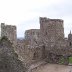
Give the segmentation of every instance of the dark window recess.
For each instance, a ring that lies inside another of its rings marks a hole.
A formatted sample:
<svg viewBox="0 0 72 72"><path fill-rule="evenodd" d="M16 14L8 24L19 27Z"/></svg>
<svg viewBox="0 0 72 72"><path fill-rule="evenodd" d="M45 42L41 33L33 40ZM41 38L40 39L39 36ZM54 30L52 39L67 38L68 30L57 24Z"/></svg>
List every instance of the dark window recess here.
<svg viewBox="0 0 72 72"><path fill-rule="evenodd" d="M37 59L38 57L38 53L36 51L33 56L33 60Z"/></svg>
<svg viewBox="0 0 72 72"><path fill-rule="evenodd" d="M71 42L69 44L71 47Z"/></svg>
<svg viewBox="0 0 72 72"><path fill-rule="evenodd" d="M47 31L46 34L47 36Z"/></svg>
<svg viewBox="0 0 72 72"><path fill-rule="evenodd" d="M7 65L5 65L5 68L7 68Z"/></svg>

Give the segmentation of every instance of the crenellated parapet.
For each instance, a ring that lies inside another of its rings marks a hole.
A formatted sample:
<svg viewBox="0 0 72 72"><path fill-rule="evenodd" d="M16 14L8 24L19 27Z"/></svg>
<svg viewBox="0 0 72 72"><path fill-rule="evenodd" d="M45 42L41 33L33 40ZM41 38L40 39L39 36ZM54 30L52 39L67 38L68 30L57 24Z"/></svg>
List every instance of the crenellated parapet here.
<svg viewBox="0 0 72 72"><path fill-rule="evenodd" d="M40 23L46 22L45 23L50 21L57 22L63 22L63 20L61 19L52 19L45 17L40 17Z"/></svg>

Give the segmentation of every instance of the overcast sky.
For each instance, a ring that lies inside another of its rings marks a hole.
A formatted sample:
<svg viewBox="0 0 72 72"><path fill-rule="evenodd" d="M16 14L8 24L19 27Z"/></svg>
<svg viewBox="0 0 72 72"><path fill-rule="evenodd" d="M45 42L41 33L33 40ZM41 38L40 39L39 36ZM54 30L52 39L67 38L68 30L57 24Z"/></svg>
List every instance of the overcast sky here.
<svg viewBox="0 0 72 72"><path fill-rule="evenodd" d="M66 38L67 36L70 31L71 29L72 31L72 0L0 0L0 23L2 22L3 24L3 22L7 24L16 25L17 27L17 36L20 37L24 37L24 34L25 30L30 29L36 29L34 28L38 29L40 26L39 21L39 17L44 17L53 18L58 19L56 18L61 19L65 20L64 21L64 30Z"/></svg>

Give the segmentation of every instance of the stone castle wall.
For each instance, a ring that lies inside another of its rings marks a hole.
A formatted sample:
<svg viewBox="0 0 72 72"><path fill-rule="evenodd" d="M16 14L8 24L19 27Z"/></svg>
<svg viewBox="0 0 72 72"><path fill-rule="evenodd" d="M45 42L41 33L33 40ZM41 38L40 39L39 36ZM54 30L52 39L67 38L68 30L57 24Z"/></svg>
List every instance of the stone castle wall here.
<svg viewBox="0 0 72 72"><path fill-rule="evenodd" d="M40 29L34 29L26 30L25 34L25 38L26 39L22 40L17 39L16 32L16 26L6 25L3 23L1 25L1 37L3 36L7 36L10 41L15 45L16 45L16 49L14 50L16 50L20 60L21 60L25 63L28 64L29 62L29 64L37 61L40 60L47 58L49 59L49 55L51 54L51 56L54 56L50 59L54 60L56 59L53 59L58 57L57 54L60 54L62 51L62 54L64 54L66 53L67 55L67 49L72 46L72 34L68 34L70 35L68 37L70 38L66 39L64 37L64 33L63 20L59 19L52 19L40 17ZM66 52L65 50L66 47ZM63 52L64 50L64 53Z"/></svg>
<svg viewBox="0 0 72 72"><path fill-rule="evenodd" d="M16 51L20 60L23 61L24 59L24 55L25 57L24 52L25 52L24 45L24 38L23 40L17 39L17 42Z"/></svg>
<svg viewBox="0 0 72 72"><path fill-rule="evenodd" d="M24 62L28 64L30 64L39 60L43 57L40 56L42 56L42 52L41 48L37 47L39 48L31 48L29 45L28 47L26 46L24 54L24 60L25 58Z"/></svg>
<svg viewBox="0 0 72 72"><path fill-rule="evenodd" d="M72 46L72 35L70 31L70 34L68 36L68 46Z"/></svg>
<svg viewBox="0 0 72 72"><path fill-rule="evenodd" d="M25 40L27 40L30 45L33 46L40 44L40 29L32 29L30 30L26 30L25 35Z"/></svg>
<svg viewBox="0 0 72 72"><path fill-rule="evenodd" d="M25 50L24 54L25 52L25 56L27 60L25 61L32 62L33 61L34 55L35 54L39 56L39 58L38 56L36 60L35 58L36 62L38 59L42 59L48 57L48 53L51 52L55 53L57 50L52 50L55 49L66 48L67 46L67 40L65 40L64 35L64 33L63 20L59 19L52 19L44 18L40 17L40 29L35 29L27 30L25 33L25 39L26 43L25 41L26 45L25 43L26 46L24 52Z"/></svg>
<svg viewBox="0 0 72 72"><path fill-rule="evenodd" d="M25 50L24 54L25 53L23 57L24 57L25 61L24 62L26 61L27 65L29 63L37 62L35 61L41 60L43 55L41 54L43 54L43 50L42 46L38 46L41 45L40 34L40 29L29 29L31 30L26 30L25 35L24 48L24 52Z"/></svg>
<svg viewBox="0 0 72 72"><path fill-rule="evenodd" d="M7 36L8 40L9 39L15 46L17 42L17 37L16 30L16 26L8 25L3 24L5 23L1 23L1 37L6 36Z"/></svg>
<svg viewBox="0 0 72 72"><path fill-rule="evenodd" d="M44 44L48 43L47 44L48 46L52 47L57 43L55 42L59 40L57 39L64 39L64 31L63 24L63 20L59 19L52 19L40 17L40 28L41 34Z"/></svg>

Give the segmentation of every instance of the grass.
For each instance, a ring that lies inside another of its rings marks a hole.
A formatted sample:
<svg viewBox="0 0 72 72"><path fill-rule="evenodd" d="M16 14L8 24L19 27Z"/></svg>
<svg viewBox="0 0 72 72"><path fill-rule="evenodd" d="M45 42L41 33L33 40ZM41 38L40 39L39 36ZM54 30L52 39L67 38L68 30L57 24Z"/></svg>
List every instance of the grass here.
<svg viewBox="0 0 72 72"><path fill-rule="evenodd" d="M65 63L64 62L64 58L61 58L59 62L61 64ZM69 57L69 63L72 63L72 57Z"/></svg>
<svg viewBox="0 0 72 72"><path fill-rule="evenodd" d="M64 64L64 58L61 58L59 62L59 64Z"/></svg>
<svg viewBox="0 0 72 72"><path fill-rule="evenodd" d="M72 63L72 57L69 57L69 63Z"/></svg>

